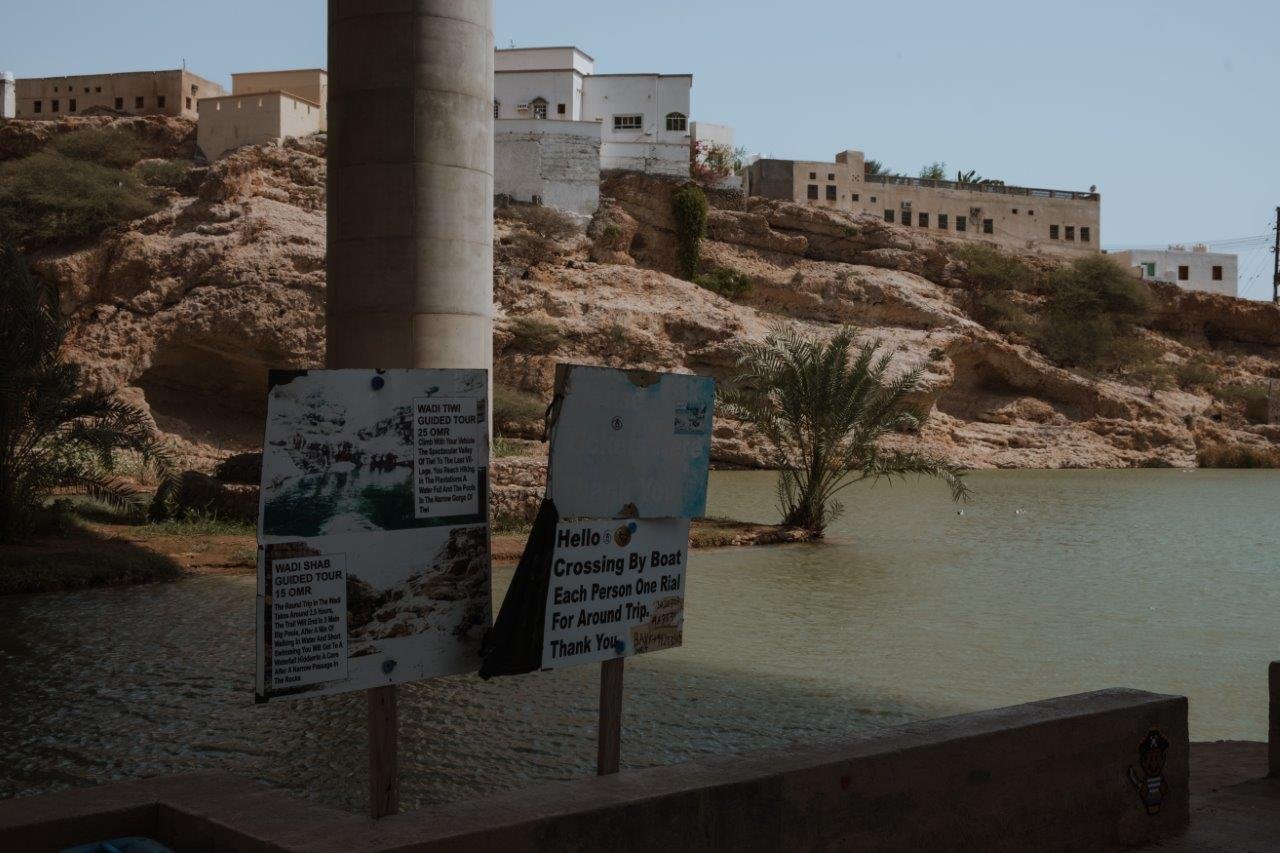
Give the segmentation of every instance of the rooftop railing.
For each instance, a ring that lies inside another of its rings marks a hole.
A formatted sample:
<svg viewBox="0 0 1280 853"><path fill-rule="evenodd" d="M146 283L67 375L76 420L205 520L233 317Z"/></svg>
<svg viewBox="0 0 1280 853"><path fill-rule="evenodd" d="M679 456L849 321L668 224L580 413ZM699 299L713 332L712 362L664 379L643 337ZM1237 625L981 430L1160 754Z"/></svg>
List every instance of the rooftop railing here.
<svg viewBox="0 0 1280 853"><path fill-rule="evenodd" d="M865 175L864 180L868 183L960 190L969 192L986 193L1044 198L1092 201L1096 202L1100 200L1100 195L1095 192L1082 192L1013 186L996 183L969 183L891 175Z"/></svg>

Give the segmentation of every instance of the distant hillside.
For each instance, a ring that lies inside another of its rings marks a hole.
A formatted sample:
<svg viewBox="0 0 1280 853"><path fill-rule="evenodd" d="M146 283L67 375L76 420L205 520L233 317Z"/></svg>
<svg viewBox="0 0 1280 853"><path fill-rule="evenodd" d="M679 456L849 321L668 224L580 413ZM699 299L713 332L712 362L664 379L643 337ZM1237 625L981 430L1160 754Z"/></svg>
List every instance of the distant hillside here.
<svg viewBox="0 0 1280 853"><path fill-rule="evenodd" d="M1264 424L1266 383L1280 377L1280 308L1154 284L1140 324L1125 336L1123 356L1081 366L1053 327L1063 288L1054 261L986 252L914 229L791 203L713 196L703 254L704 287L678 278L671 196L678 182L632 173L610 174L601 190L607 201L585 234L554 212L522 206L498 208L495 253L495 375L506 432L532 436L558 360L732 374L733 345L782 325L822 331L847 323L888 344L898 369L922 366L933 416L918 441L971 467L1195 466L1198 455L1243 448L1252 460L1280 453L1280 425ZM74 325L73 352L94 379L147 407L200 467L261 442L266 367L319 365L324 347L325 143L317 138L278 148L247 147L208 167L190 162L191 124L170 119L83 120L127 130L145 143L147 156L181 161L184 174L146 185L155 212L78 245L42 247L33 254L35 271L58 281ZM0 168L30 156L74 125L70 122L11 122L0 129ZM762 458L752 436L728 421L717 424L714 455L721 463L758 464Z"/></svg>

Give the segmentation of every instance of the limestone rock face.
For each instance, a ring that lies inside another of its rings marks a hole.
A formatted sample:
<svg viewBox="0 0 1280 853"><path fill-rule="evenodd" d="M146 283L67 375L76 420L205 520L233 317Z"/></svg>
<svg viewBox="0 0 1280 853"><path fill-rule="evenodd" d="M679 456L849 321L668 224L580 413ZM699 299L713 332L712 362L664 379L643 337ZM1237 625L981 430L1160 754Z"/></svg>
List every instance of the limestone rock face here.
<svg viewBox="0 0 1280 853"><path fill-rule="evenodd" d="M726 381L734 376L734 346L782 327L825 334L844 324L882 342L895 372L920 367L925 381L918 403L933 414L919 436L894 436L890 443L932 451L971 467L1070 467L1191 466L1204 443L1276 446L1280 427L1251 422L1245 405L1196 386L1159 388L1055 367L1023 339L983 326L970 312L971 294L952 240L864 216L713 192L703 262L739 273L753 288L734 302L670 274L676 267L671 198L680 181L632 173L609 173L602 188L603 206L591 224L567 237L536 234L537 216L495 222L495 382L548 400L557 361L705 373ZM146 407L193 467L207 471L227 455L260 449L268 367L317 367L324 350L325 169L323 140L307 140L285 147L245 147L210 166L196 166L184 189L167 193L161 211L91 243L33 257L34 271L59 283L72 327L68 354L85 365L90 380ZM1156 285L1157 314L1143 334L1159 364L1171 370L1200 358L1212 358L1222 382L1254 387L1280 377L1280 308ZM541 493L542 461L497 460L492 484L497 513L527 518ZM770 462L754 433L720 418L713 437L714 462L723 465L764 465ZM29 153L74 123L9 123L0 129L0 159ZM173 121L81 119L74 122L130 122L165 157L185 151L191 128ZM1026 262L1046 269L1054 260L1028 255ZM537 436L540 410L522 433Z"/></svg>

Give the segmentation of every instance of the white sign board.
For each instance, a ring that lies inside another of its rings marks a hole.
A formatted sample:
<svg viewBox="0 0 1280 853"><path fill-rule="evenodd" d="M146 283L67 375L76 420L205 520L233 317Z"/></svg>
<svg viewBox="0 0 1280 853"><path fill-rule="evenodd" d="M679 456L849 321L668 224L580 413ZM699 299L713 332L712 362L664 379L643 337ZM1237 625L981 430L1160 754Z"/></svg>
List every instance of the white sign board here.
<svg viewBox="0 0 1280 853"><path fill-rule="evenodd" d="M711 377L632 371L576 365L559 365L557 373L557 408L549 463L548 492L562 518L636 516L643 518L695 518L705 514L707 480L715 386Z"/></svg>
<svg viewBox="0 0 1280 853"><path fill-rule="evenodd" d="M554 669L681 646L685 579L690 523L688 519L563 521L556 529L543 633L542 668Z"/></svg>
<svg viewBox="0 0 1280 853"><path fill-rule="evenodd" d="M259 702L282 696L317 696L470 671L478 664L479 635L489 626L490 578L487 512L487 374L476 370L341 370L272 372L263 463L259 532L257 695Z"/></svg>

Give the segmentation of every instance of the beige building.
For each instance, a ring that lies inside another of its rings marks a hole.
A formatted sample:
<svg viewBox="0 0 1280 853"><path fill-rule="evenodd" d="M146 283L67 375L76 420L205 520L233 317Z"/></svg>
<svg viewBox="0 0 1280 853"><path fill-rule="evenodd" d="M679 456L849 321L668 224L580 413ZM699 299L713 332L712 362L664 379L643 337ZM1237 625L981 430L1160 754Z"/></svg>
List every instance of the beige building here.
<svg viewBox="0 0 1280 853"><path fill-rule="evenodd" d="M200 151L210 160L214 160L231 150L244 145L279 144L288 138L300 138L318 133L321 129L323 110L320 104L286 92L275 91L253 94L236 94L202 99L199 103L197 142Z"/></svg>
<svg viewBox="0 0 1280 853"><path fill-rule="evenodd" d="M937 235L984 241L1015 248L1070 254L1100 251L1100 195L1095 192L1080 192L1001 185L980 185L897 176L866 176L863 152L848 150L837 155L834 162L759 159L743 169L744 194L876 215L890 222L928 230Z"/></svg>
<svg viewBox="0 0 1280 853"><path fill-rule="evenodd" d="M327 99L328 89L327 72L323 69L294 69L292 70L245 72L232 74L232 93L237 95L273 92L287 92L319 106L321 110L320 130L327 131Z"/></svg>
<svg viewBox="0 0 1280 853"><path fill-rule="evenodd" d="M226 94L222 86L183 69L158 71L116 73L40 78L21 78L16 81L15 117L21 119L52 119L81 114L163 115L196 119L198 101L202 98Z"/></svg>

